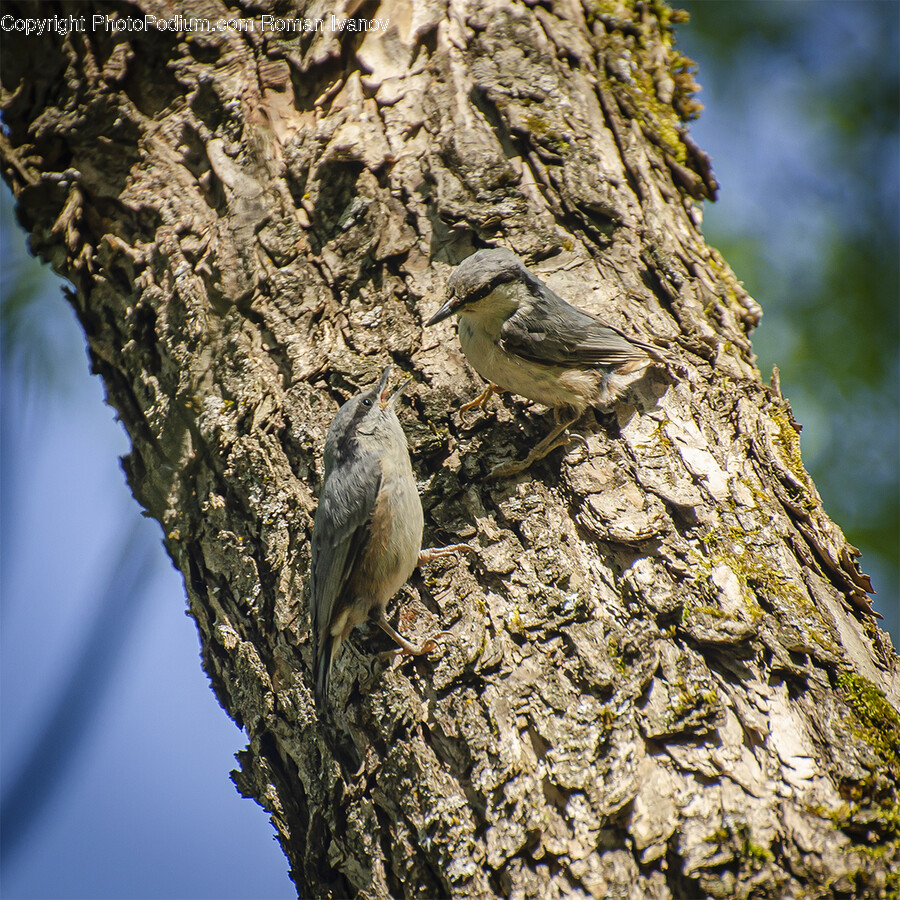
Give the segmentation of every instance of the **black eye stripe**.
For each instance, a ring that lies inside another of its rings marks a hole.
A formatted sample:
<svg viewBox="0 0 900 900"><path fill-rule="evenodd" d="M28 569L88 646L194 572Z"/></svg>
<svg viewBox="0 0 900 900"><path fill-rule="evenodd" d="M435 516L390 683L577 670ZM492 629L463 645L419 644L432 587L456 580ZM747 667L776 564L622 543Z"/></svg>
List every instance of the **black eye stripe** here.
<svg viewBox="0 0 900 900"><path fill-rule="evenodd" d="M522 278L522 273L518 271L509 269L504 269L478 288L458 298L457 305L461 306L475 303L487 296L498 287L503 284L512 282Z"/></svg>

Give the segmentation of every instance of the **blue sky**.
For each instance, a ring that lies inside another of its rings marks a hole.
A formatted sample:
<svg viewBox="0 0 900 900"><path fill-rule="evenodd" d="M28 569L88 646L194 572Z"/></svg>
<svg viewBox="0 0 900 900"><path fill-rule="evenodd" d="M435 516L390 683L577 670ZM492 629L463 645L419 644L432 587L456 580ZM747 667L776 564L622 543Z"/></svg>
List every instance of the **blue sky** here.
<svg viewBox="0 0 900 900"><path fill-rule="evenodd" d="M229 778L234 753L246 747L245 737L219 707L201 669L196 628L185 614L184 584L163 550L159 525L141 516L117 461L128 449L125 433L104 401L101 382L89 375L83 335L53 276L31 313L41 344L55 363L51 384L29 378L4 378L2 385L2 533L0 577L0 701L0 779L3 789L3 861L0 890L5 900L32 898L184 898L287 898L296 896L266 813L252 801L241 798ZM9 791L62 692L77 680L74 671L102 606L104 620L84 682L90 697L66 698L80 712L75 721L57 721L53 740L25 784L23 796L29 809L48 792L21 841L13 841L22 822L9 810ZM5 188L1 251L7 279L24 249L24 235L8 228L10 198ZM108 585L115 563L130 537L132 556L146 559L145 578Z"/></svg>

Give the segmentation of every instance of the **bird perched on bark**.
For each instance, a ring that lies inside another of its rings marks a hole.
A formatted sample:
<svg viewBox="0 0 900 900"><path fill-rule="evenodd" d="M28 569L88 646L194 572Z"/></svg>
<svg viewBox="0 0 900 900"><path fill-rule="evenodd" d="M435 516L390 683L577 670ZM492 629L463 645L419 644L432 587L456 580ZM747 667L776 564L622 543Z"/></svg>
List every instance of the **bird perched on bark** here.
<svg viewBox="0 0 900 900"><path fill-rule="evenodd" d="M371 618L408 654L421 655L434 648L437 635L417 647L401 636L384 618L386 606L418 564L463 549L475 552L465 544L422 551L423 512L409 456L407 442L393 406L408 381L390 396L387 387L391 366L386 367L376 386L351 398L338 411L325 439L324 480L314 523L311 550L311 618L314 655L316 701L324 707L331 668L341 645L355 626Z"/></svg>
<svg viewBox="0 0 900 900"><path fill-rule="evenodd" d="M618 398L630 380L623 377L656 362L668 362L656 348L628 336L593 315L570 305L533 274L514 252L501 248L476 251L456 267L447 283L447 301L425 325L430 326L458 314L458 336L466 358L489 385L482 395L463 409L483 404L496 389L511 391L554 409L558 426L521 461L497 466L490 474L495 477L516 474L570 440L561 434L591 406L608 407Z"/></svg>

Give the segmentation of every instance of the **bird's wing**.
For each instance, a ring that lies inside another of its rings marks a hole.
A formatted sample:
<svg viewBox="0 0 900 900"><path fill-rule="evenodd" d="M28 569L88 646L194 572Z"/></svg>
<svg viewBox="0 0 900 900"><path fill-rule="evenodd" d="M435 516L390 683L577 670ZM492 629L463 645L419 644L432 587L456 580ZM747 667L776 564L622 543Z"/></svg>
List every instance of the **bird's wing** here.
<svg viewBox="0 0 900 900"><path fill-rule="evenodd" d="M368 532L367 526L372 514L381 484L381 472L377 457L366 454L357 457L352 464L333 469L326 477L315 518L312 540L311 591L311 621L315 655L318 659L327 640L327 630L332 620L340 612L336 608L349 577L366 541Z"/></svg>
<svg viewBox="0 0 900 900"><path fill-rule="evenodd" d="M589 367L600 366L612 368L648 357L661 358L660 352L650 345L626 336L616 328L607 325L597 318L568 304L543 284L535 284L528 302L522 304L501 328L500 337L504 349L538 363L571 367Z"/></svg>

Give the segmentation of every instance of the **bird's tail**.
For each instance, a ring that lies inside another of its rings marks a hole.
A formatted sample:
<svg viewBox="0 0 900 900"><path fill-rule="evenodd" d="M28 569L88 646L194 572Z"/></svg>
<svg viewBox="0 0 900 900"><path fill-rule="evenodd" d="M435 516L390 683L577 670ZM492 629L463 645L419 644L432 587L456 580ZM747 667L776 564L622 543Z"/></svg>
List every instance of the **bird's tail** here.
<svg viewBox="0 0 900 900"><path fill-rule="evenodd" d="M628 337L629 342L642 350L653 361L667 366L671 364L671 361L666 354L662 352L659 348L653 345L639 340L633 337ZM632 361L637 363L637 368L641 367L641 360L637 358Z"/></svg>
<svg viewBox="0 0 900 900"><path fill-rule="evenodd" d="M316 670L316 677L314 693L317 706L322 710L326 709L327 695L332 664L342 638L330 635L326 635L318 656Z"/></svg>

